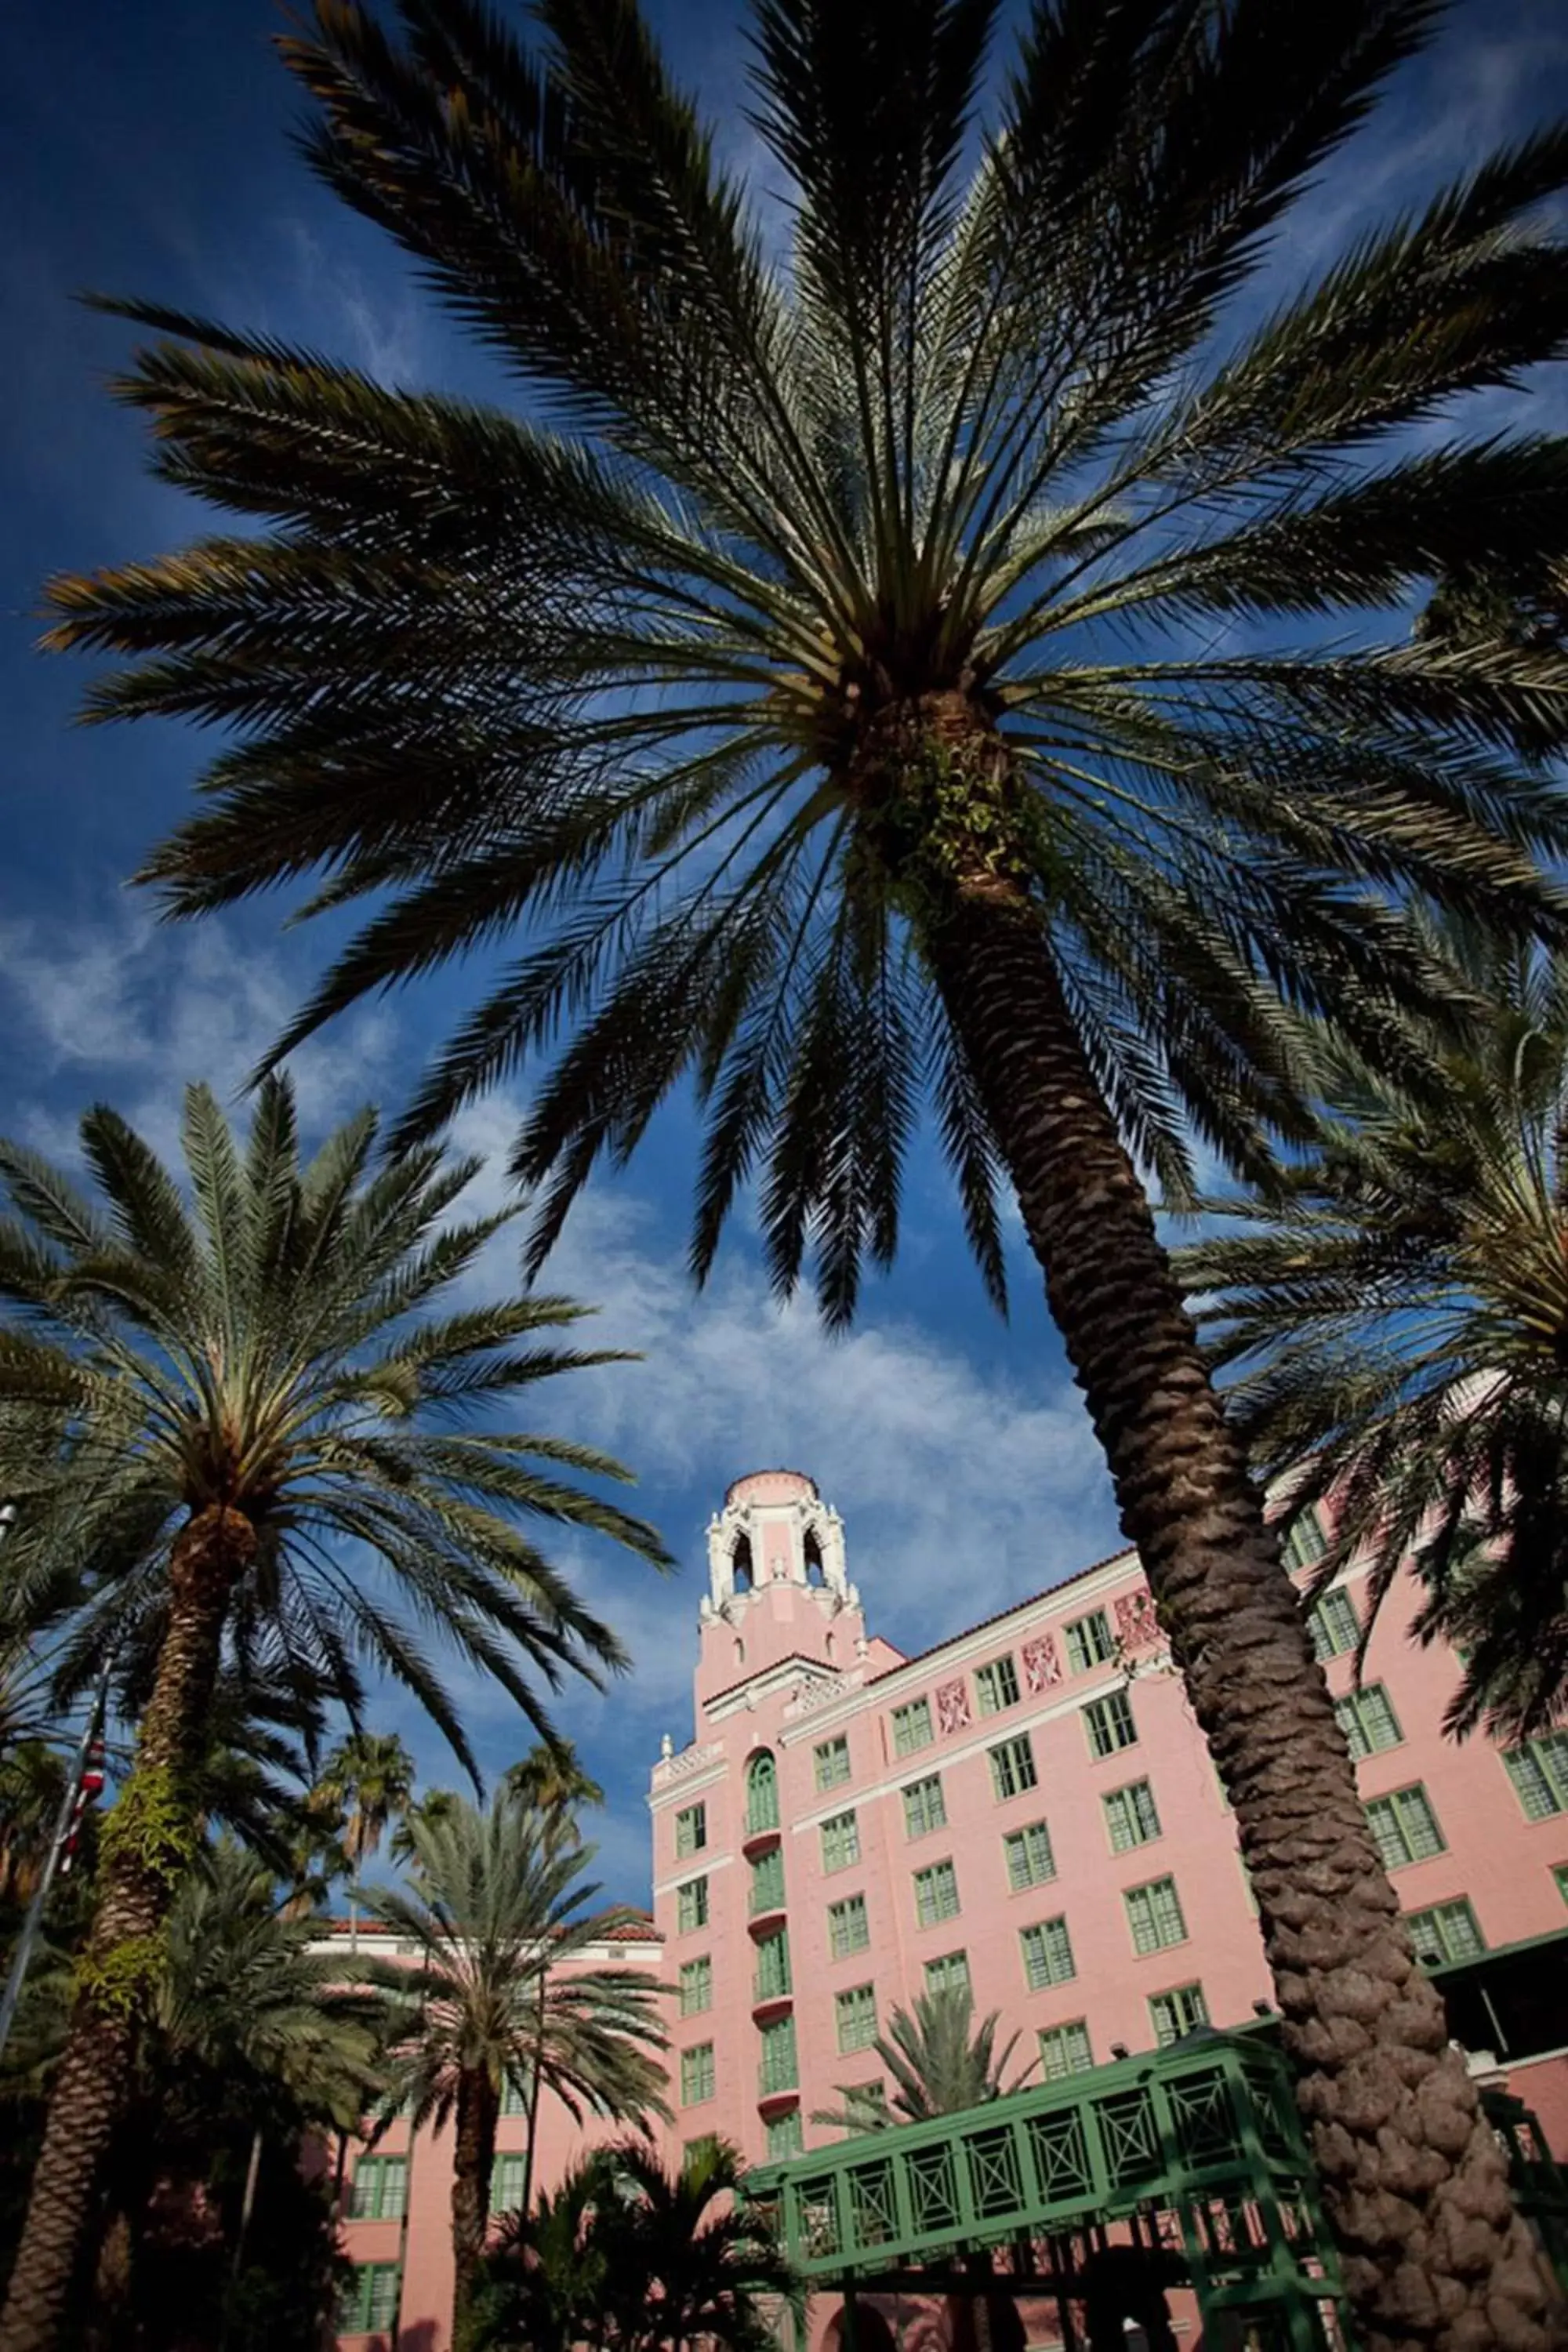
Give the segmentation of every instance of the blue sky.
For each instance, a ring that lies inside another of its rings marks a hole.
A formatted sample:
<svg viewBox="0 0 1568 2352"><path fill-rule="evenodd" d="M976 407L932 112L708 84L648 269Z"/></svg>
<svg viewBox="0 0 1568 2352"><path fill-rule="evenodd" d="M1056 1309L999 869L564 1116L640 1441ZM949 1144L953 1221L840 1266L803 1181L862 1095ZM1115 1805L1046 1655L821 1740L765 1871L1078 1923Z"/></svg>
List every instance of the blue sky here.
<svg viewBox="0 0 1568 2352"><path fill-rule="evenodd" d="M172 726L87 732L71 724L85 669L36 651L37 588L48 572L158 551L204 526L193 510L145 477L141 430L102 391L128 334L72 301L79 289L137 293L326 350L400 383L495 392L491 373L418 292L393 250L317 189L288 144L294 90L269 51L283 14L270 0L22 0L0 26L0 154L6 156L6 233L0 249L0 1116L8 1130L64 1154L82 1107L106 1097L172 1147L182 1083L200 1076L228 1095L320 967L325 939L281 935L276 908L259 907L195 929L161 930L124 877L185 807L202 745ZM911 1170L904 1253L895 1276L870 1287L854 1335L827 1340L805 1297L784 1311L770 1302L745 1222L737 1223L708 1294L694 1297L682 1273L690 1132L679 1112L663 1120L633 1171L591 1194L569 1228L547 1278L604 1309L594 1337L645 1349L647 1362L562 1384L546 1406L552 1426L609 1446L639 1472L638 1499L685 1563L671 1582L588 1545L563 1553L631 1643L637 1669L609 1701L570 1694L560 1711L611 1790L602 1858L611 1885L633 1899L646 1891L645 1776L664 1730L687 1738L704 1525L730 1478L767 1463L808 1469L845 1516L852 1565L876 1629L911 1649L1068 1573L1116 1542L1115 1519L1089 1433L1026 1265L1016 1267L1014 1320L1004 1327L984 1303L938 1171L925 1153ZM1281 278L1314 268L1368 221L1408 205L1493 144L1568 107L1568 17L1549 0L1466 0L1289 226L1275 264ZM465 992L449 979L352 1019L297 1059L303 1109L316 1128L369 1098L396 1107ZM742 17L730 0L661 0L653 8L678 68L723 120L727 150L744 165L757 153L741 117ZM465 1685L464 1699L487 1765L510 1761L523 1736L509 1701ZM464 1121L463 1142L501 1153L518 1106L497 1097ZM431 1778L452 1777L438 1741L388 1702Z"/></svg>

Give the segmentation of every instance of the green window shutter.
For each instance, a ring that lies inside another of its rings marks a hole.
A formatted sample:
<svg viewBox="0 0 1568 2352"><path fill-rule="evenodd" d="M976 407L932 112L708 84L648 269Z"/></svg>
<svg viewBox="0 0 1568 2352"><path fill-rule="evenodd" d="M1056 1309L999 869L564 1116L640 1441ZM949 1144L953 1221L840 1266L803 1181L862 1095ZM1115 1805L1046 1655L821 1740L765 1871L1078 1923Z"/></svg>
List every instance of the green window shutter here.
<svg viewBox="0 0 1568 2352"><path fill-rule="evenodd" d="M1150 1782L1143 1780L1106 1794L1103 1802L1112 1852L1121 1853L1153 1841L1161 1836L1161 1825Z"/></svg>
<svg viewBox="0 0 1568 2352"><path fill-rule="evenodd" d="M1327 1540L1315 1506L1307 1507L1295 1520L1282 1548L1282 1558L1288 1571L1296 1574L1303 1573L1323 1558L1327 1549Z"/></svg>
<svg viewBox="0 0 1568 2352"><path fill-rule="evenodd" d="M704 2012L712 2006L712 1964L710 1955L681 1964L679 1979L680 2015L687 2016Z"/></svg>
<svg viewBox="0 0 1568 2352"><path fill-rule="evenodd" d="M813 1750L816 1788L821 1792L849 1780L851 1769L847 1737L842 1735L817 1745Z"/></svg>
<svg viewBox="0 0 1568 2352"><path fill-rule="evenodd" d="M1068 1668L1075 1673L1083 1673L1113 1656L1114 1643L1106 1612L1098 1610L1066 1625L1064 1632Z"/></svg>
<svg viewBox="0 0 1568 2352"><path fill-rule="evenodd" d="M977 1670L974 1677L978 1712L984 1717L1001 1712L1017 1703L1020 1695L1015 1662L1010 1654Z"/></svg>
<svg viewBox="0 0 1568 2352"><path fill-rule="evenodd" d="M1005 1836L1004 1844L1009 1885L1012 1892L1020 1892L1055 1878L1056 1868L1047 1825L1043 1820Z"/></svg>
<svg viewBox="0 0 1568 2352"><path fill-rule="evenodd" d="M680 2057L680 2102L687 2105L699 2104L714 2095L715 2083L714 2045L709 2042L683 2051Z"/></svg>
<svg viewBox="0 0 1568 2352"><path fill-rule="evenodd" d="M972 1989L967 1952L961 1950L941 1956L926 1962L924 1969L925 1989L929 1993L966 1992Z"/></svg>
<svg viewBox="0 0 1568 2352"><path fill-rule="evenodd" d="M1423 1787L1417 1784L1368 1801L1364 1809L1384 1867L1391 1870L1445 1851L1446 1843L1436 1816Z"/></svg>
<svg viewBox="0 0 1568 2352"><path fill-rule="evenodd" d="M1137 1733L1130 1699L1126 1692L1119 1690L1089 1703L1082 1711L1091 1755L1098 1759L1110 1755L1137 1742Z"/></svg>
<svg viewBox="0 0 1568 2352"><path fill-rule="evenodd" d="M857 1813L850 1810L823 1822L820 1829L822 1865L825 1872L834 1873L855 1864L861 1858Z"/></svg>
<svg viewBox="0 0 1568 2352"><path fill-rule="evenodd" d="M518 2118L527 2116L529 2102L526 2084L509 2074L504 2085L500 2111L502 2117Z"/></svg>
<svg viewBox="0 0 1568 2352"><path fill-rule="evenodd" d="M891 1715L894 1756L901 1759L931 1744L934 1736L929 1700L922 1696L893 1709Z"/></svg>
<svg viewBox="0 0 1568 2352"><path fill-rule="evenodd" d="M1020 1931L1026 1983L1030 1990L1038 1990L1070 1979L1077 1974L1066 1917L1055 1917Z"/></svg>
<svg viewBox="0 0 1568 2352"><path fill-rule="evenodd" d="M771 1753L763 1751L752 1757L747 1768L746 1784L747 1793L746 1831L749 1836L778 1828L780 1823L775 1762Z"/></svg>
<svg viewBox="0 0 1568 2352"><path fill-rule="evenodd" d="M524 2154L508 2152L495 2156L491 2167L490 2208L492 2215L509 2213L520 2208L523 2192L526 2160Z"/></svg>
<svg viewBox="0 0 1568 2352"><path fill-rule="evenodd" d="M768 2120L765 2126L767 2157L770 2161L786 2161L804 2153L802 2117L798 2107Z"/></svg>
<svg viewBox="0 0 1568 2352"><path fill-rule="evenodd" d="M776 1847L755 1858L751 1866L751 1882L749 1898L749 1913L754 1917L766 1911L782 1907L784 1902L784 1884L782 1849Z"/></svg>
<svg viewBox="0 0 1568 2352"><path fill-rule="evenodd" d="M345 2284L338 2314L338 2333L357 2334L393 2328L397 2321L401 2283L400 2267L395 2261L357 2264L353 2279Z"/></svg>
<svg viewBox="0 0 1568 2352"><path fill-rule="evenodd" d="M960 1907L955 1871L952 1860L943 1860L914 1874L917 1921L921 1928L933 1926L957 1915Z"/></svg>
<svg viewBox="0 0 1568 2352"><path fill-rule="evenodd" d="M1401 1743L1403 1736L1386 1691L1380 1683L1347 1694L1335 1703L1335 1712L1354 1761Z"/></svg>
<svg viewBox="0 0 1568 2352"><path fill-rule="evenodd" d="M1125 1891L1124 1900L1135 1951L1141 1956L1186 1940L1186 1929L1174 1880L1168 1876Z"/></svg>
<svg viewBox="0 0 1568 2352"><path fill-rule="evenodd" d="M759 1941L756 1947L756 1963L753 1991L756 1999L780 1998L792 1992L792 1983L787 1933L781 1929Z"/></svg>
<svg viewBox="0 0 1568 2352"><path fill-rule="evenodd" d="M1201 1984L1194 1983L1173 1989L1151 1997L1149 2007L1157 2046L1163 2048L1209 2022L1209 2017Z"/></svg>
<svg viewBox="0 0 1568 2352"><path fill-rule="evenodd" d="M871 2046L875 2040L877 2030L875 1988L869 1983L836 1994L835 2010L837 2050L843 2055Z"/></svg>
<svg viewBox="0 0 1568 2352"><path fill-rule="evenodd" d="M1406 1924L1418 1958L1444 1964L1473 1958L1486 1951L1486 1945L1468 1898L1457 1898L1406 1915Z"/></svg>
<svg viewBox="0 0 1568 2352"><path fill-rule="evenodd" d="M1538 1821L1568 1810L1568 1733L1554 1733L1542 1736L1502 1756L1527 1819Z"/></svg>
<svg viewBox="0 0 1568 2352"><path fill-rule="evenodd" d="M828 1908L830 1956L836 1959L846 1958L868 1947L869 1941L868 1915L864 1895L855 1895L831 1905Z"/></svg>
<svg viewBox="0 0 1568 2352"><path fill-rule="evenodd" d="M707 1846L706 1804L699 1803L679 1811L676 1816L676 1854L678 1859L685 1859Z"/></svg>
<svg viewBox="0 0 1568 2352"><path fill-rule="evenodd" d="M1079 2020L1040 2031L1038 2038L1042 2078L1047 2081L1057 2080L1091 2068L1094 2063L1087 2022Z"/></svg>
<svg viewBox="0 0 1568 2352"><path fill-rule="evenodd" d="M1308 1616L1309 1630L1316 1656L1321 1662L1354 1648L1360 1638L1360 1623L1351 1594L1344 1588L1335 1588L1327 1592Z"/></svg>
<svg viewBox="0 0 1568 2352"><path fill-rule="evenodd" d="M765 2095L795 2088L799 2084L795 2023L791 2016L770 2022L763 2028L760 2037L762 2053L759 2073L760 2092Z"/></svg>
<svg viewBox="0 0 1568 2352"><path fill-rule="evenodd" d="M706 1875L684 1883L678 1890L678 1932L683 1934L696 1931L709 1924L709 1886Z"/></svg>
<svg viewBox="0 0 1568 2352"><path fill-rule="evenodd" d="M1027 1734L1021 1734L1003 1742L988 1752L994 1796L997 1801L1005 1801L1034 1788L1037 1784L1037 1773L1031 1741Z"/></svg>
<svg viewBox="0 0 1568 2352"><path fill-rule="evenodd" d="M933 1775L904 1788L903 1796L906 1836L910 1839L921 1837L946 1825L945 1805L940 1775Z"/></svg>

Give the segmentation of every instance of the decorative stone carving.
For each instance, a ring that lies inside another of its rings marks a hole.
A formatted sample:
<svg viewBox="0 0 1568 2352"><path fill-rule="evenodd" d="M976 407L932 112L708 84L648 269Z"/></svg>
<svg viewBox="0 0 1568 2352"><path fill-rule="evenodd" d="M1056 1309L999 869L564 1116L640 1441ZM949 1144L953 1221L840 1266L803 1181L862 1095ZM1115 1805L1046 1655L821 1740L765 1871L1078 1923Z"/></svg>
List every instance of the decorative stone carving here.
<svg viewBox="0 0 1568 2352"><path fill-rule="evenodd" d="M1160 1644L1163 1638L1156 1617L1152 1594L1146 1586L1139 1586L1131 1591L1116 1597L1113 1605L1118 1646L1127 1654L1148 1650Z"/></svg>
<svg viewBox="0 0 1568 2352"><path fill-rule="evenodd" d="M1044 1633L1022 1643L1020 1654L1026 1689L1032 1694L1041 1693L1059 1683L1062 1677L1062 1670L1054 1638L1049 1633Z"/></svg>
<svg viewBox="0 0 1568 2352"><path fill-rule="evenodd" d="M971 1721L967 1679L961 1676L937 1686L934 1693L939 1727L944 1735L967 1727Z"/></svg>

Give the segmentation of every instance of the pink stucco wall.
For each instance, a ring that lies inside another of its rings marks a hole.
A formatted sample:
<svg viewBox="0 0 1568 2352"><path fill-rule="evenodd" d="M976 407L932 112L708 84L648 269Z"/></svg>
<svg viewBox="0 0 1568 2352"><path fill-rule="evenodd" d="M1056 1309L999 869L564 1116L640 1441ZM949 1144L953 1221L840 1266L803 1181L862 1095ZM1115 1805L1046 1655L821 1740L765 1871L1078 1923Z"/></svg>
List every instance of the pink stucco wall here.
<svg viewBox="0 0 1568 2352"><path fill-rule="evenodd" d="M909 1661L868 1632L837 1521L806 1477L772 1471L737 1481L710 1528L690 1746L655 1765L650 1786L654 1941L640 1947L673 1986L684 1962L711 1961L711 2006L671 2020L672 2148L720 2132L761 2161L795 2116L806 2147L831 2136L809 2121L845 2085L877 2075L875 2053L839 2052L837 1994L872 1985L879 2028L923 1988L928 1962L963 1952L979 2011L996 2009L1029 2059L1041 2030L1082 2021L1095 2063L1154 2044L1152 1997L1197 1983L1215 2025L1245 2023L1270 1990L1228 1808L1151 1614L1136 1559L1122 1554ZM1554 1866L1568 1864L1568 1812L1528 1823L1501 1761L1482 1739L1456 1748L1439 1728L1458 1670L1446 1649L1419 1650L1406 1638L1407 1603L1396 1594L1373 1632L1364 1679L1385 1686L1403 1738L1357 1767L1364 1798L1421 1784L1440 1825L1444 1849L1394 1874L1406 1910L1466 1896L1492 1948L1568 1927ZM450 2293L447 2153L438 2142L416 2150L397 2352L444 2352ZM1138 1956L1123 1897L1130 1888L1173 1877L1186 1932L1181 1942ZM1102 1798L1136 1780L1149 1781L1161 1823L1154 1841L1112 1853ZM1558 2149L1568 2148L1568 2057L1522 2068L1515 2087L1535 2105ZM1027 1987L1021 1931L1065 1918L1075 1973L1039 1991ZM1047 1826L1056 1874L1022 1893L1010 1888L1004 1837L1042 1820ZM1128 1698L1137 1741L1102 1759L1091 1753L1084 1709L1115 1692ZM763 2026L787 2016L795 2029L796 2082L765 2095L758 2079ZM926 1927L917 1919L914 1873L945 1861L957 1880L958 1915ZM758 1933L786 1927L793 1990L763 2000L754 1987ZM765 1750L778 1780L779 1831L747 1832L747 1767ZM1036 1785L999 1799L988 1750L1023 1733L1028 1738ZM915 1838L907 1833L903 1789L940 1773L946 1824ZM847 1895L865 1897L866 1948L834 1958L828 1907ZM1074 1670L1066 1629L1100 1611L1116 1644L1110 1656ZM772 1851L782 1856L784 1905L756 1917L748 1900L754 1865ZM897 1756L891 1710L923 1698L931 1710L931 1743ZM1018 1698L984 1717L977 1675L1004 1657L1012 1660ZM858 1858L832 1869L822 1833L825 1820L854 1811ZM848 1780L819 1790L814 1751L841 1736L848 1744ZM682 2055L711 2048L712 2095L682 2098ZM553 2116L541 2155L542 2178L552 2178L568 2155L566 2118ZM705 1880L706 1920L682 1925L682 1889ZM701 1806L702 1846L678 1853L679 1820ZM1337 1696L1352 1687L1352 1658L1340 1654L1325 1669ZM354 2256L369 2260L372 2223L350 2230Z"/></svg>

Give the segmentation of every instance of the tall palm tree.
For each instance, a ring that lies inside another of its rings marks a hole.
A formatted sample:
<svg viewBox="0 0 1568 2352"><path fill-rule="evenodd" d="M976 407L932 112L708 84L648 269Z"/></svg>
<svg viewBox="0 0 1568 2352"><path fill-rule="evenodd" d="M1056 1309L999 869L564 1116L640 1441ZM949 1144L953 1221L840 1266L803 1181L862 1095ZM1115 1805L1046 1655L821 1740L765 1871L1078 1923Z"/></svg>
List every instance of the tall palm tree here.
<svg viewBox="0 0 1568 2352"><path fill-rule="evenodd" d="M535 1744L525 1756L507 1769L505 1786L519 1800L547 1814L555 1813L568 1822L579 1807L604 1805L605 1790L581 1762L574 1743L566 1738Z"/></svg>
<svg viewBox="0 0 1568 2352"><path fill-rule="evenodd" d="M453 2340L462 2348L474 2332L474 2289L489 2220L489 2187L501 2099L509 2082L526 2088L536 2074L577 2121L587 2112L623 2119L666 2114L658 1987L643 1969L587 1963L581 1957L620 1916L591 1910L598 1887L582 1876L595 1852L502 1790L484 1813L459 1801L433 1823L412 1811L406 1821L414 1853L409 1887L368 1889L362 1896L370 1913L415 1951L412 1965L380 1963L370 1971L397 2013L382 2112L387 2118L406 2107L415 2125L455 2123L452 2228L456 2278Z"/></svg>
<svg viewBox="0 0 1568 2352"><path fill-rule="evenodd" d="M415 1762L401 1739L395 1734L378 1734L361 1729L353 1732L327 1758L314 1792L327 1818L336 1817L342 1829L331 1843L340 1845L347 1869L356 1876L377 1850L388 1824L405 1811L413 1796L416 1776ZM358 1913L351 1898L351 1935Z"/></svg>
<svg viewBox="0 0 1568 2352"><path fill-rule="evenodd" d="M378 383L315 354L142 304L128 313L165 334L121 385L153 423L161 476L246 519L243 532L52 589L56 642L130 656L90 697L95 715L193 714L224 725L205 804L147 868L179 913L321 873L313 908L372 909L290 1034L481 943L513 950L417 1094L406 1139L536 1054L552 1052L512 1162L534 1198L534 1264L602 1156L619 1163L688 1078L707 1108L692 1263L706 1272L738 1189L755 1179L771 1272L786 1287L814 1255L826 1313L848 1318L864 1261L892 1258L905 1150L929 1101L990 1289L1003 1291L998 1184L1009 1182L1181 1669L1233 1805L1356 2310L1369 2342L1460 2343L1476 2315L1533 2344L1541 2294L1491 2139L1399 1921L1294 1596L1152 1223L1139 1163L1181 1195L1194 1134L1244 1176L1301 1122L1295 1013L1326 1007L1375 1059L1435 978L1409 905L1464 906L1512 935L1563 920L1535 859L1563 850L1568 807L1527 761L1568 722L1568 663L1550 648L1407 643L1399 607L1436 575L1568 546L1568 452L1560 437L1434 433L1431 419L1565 347L1568 256L1547 203L1568 180L1568 129L1532 135L1357 246L1261 319L1254 276L1271 232L1429 29L1431 0L1034 0L987 127L976 121L998 0L752 0L752 121L790 200L788 263L662 60L635 0L542 0L532 47L474 0L399 0L397 31L359 0L325 0L282 49L314 109L305 148L326 184L410 252L439 296L531 389L531 416Z"/></svg>
<svg viewBox="0 0 1568 2352"><path fill-rule="evenodd" d="M9 1625L55 1621L66 1676L122 1639L152 1643L156 1662L132 1764L102 1835L97 1910L0 2330L8 2352L43 2352L57 2340L101 2158L128 2092L136 2026L157 1974L163 1921L195 1849L210 1714L226 1652L237 1674L279 1657L308 1690L357 1698L356 1653L404 1684L469 1761L452 1699L402 1605L543 1723L535 1679L619 1668L620 1645L522 1531L523 1515L598 1529L651 1560L665 1557L652 1530L556 1473L626 1474L590 1448L492 1426L491 1413L542 1376L601 1359L538 1340L578 1310L540 1297L430 1312L505 1220L448 1221L477 1166L425 1148L369 1173L377 1121L362 1111L301 1165L289 1087L279 1079L263 1089L243 1151L208 1090L186 1094L184 1150L195 1209L143 1140L106 1107L88 1113L80 1135L98 1201L22 1145L0 1142L0 1178L15 1211L0 1240L0 1487L17 1506L5 1542L0 1614Z"/></svg>
<svg viewBox="0 0 1568 2352"><path fill-rule="evenodd" d="M945 1987L916 1996L911 2009L894 2008L885 2034L879 2034L870 2046L893 2083L890 2099L879 2082L874 2091L862 2086L840 2086L841 2108L814 2112L813 2121L853 2135L962 2111L1023 2089L1035 2068L1031 2063L1008 2078L1007 2069L1019 2037L1016 2032L999 2052L995 2048L1000 2015L994 2011L974 2027L972 1995L967 1988Z"/></svg>
<svg viewBox="0 0 1568 2352"><path fill-rule="evenodd" d="M1180 1268L1200 1298L1217 1363L1241 1368L1229 1394L1236 1420L1264 1473L1288 1480L1290 1521L1331 1500L1333 1534L1318 1572L1324 1583L1354 1554L1370 1556L1374 1603L1408 1564L1426 1586L1415 1632L1464 1647L1468 1660L1447 1726L1518 1738L1547 1727L1568 1707L1568 958L1500 951L1485 936L1450 932L1456 1003L1471 1009L1439 1055L1440 1085L1415 1097L1344 1057L1330 1068L1319 1136L1263 1197L1213 1203L1230 1222L1181 1254Z"/></svg>

